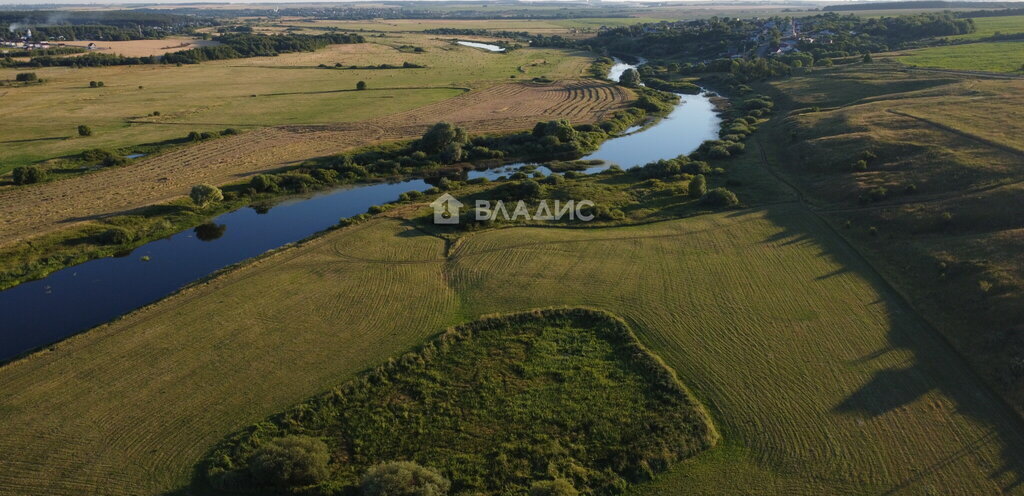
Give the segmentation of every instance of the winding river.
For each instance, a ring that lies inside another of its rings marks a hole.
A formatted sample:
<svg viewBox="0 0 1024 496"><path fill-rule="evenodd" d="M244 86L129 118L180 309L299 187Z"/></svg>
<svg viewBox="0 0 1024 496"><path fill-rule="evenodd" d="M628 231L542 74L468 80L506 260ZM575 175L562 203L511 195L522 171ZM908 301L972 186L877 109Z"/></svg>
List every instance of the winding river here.
<svg viewBox="0 0 1024 496"><path fill-rule="evenodd" d="M431 188L425 181L417 179L393 183L382 183L341 188L278 203L267 211L244 208L218 216L206 225L148 243L123 256L93 260L55 272L45 278L21 284L0 293L0 315L4 316L0 331L0 362L83 331L165 297L182 287L226 267L307 237L334 225L342 218L364 213L370 206L395 201L402 192ZM668 117L649 127L608 140L595 152L583 158L604 160L627 168L692 152L703 140L717 138L719 119L707 95L683 95L680 103ZM487 171L473 171L468 176L494 178L510 173L511 167ZM600 172L608 165L589 168L588 173Z"/></svg>

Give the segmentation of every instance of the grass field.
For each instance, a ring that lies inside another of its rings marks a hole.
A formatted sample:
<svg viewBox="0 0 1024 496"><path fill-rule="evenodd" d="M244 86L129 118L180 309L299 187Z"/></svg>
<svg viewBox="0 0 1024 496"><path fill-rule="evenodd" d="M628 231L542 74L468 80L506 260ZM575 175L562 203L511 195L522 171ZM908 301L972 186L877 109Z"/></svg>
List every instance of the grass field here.
<svg viewBox="0 0 1024 496"><path fill-rule="evenodd" d="M993 17L978 17L974 19L976 29L974 33L949 37L952 39L977 39L989 37L998 33L1003 34L1014 34L1024 32L1024 16L997 16Z"/></svg>
<svg viewBox="0 0 1024 496"><path fill-rule="evenodd" d="M897 53L895 58L902 63L913 66L970 71L983 71L1009 73L1019 72L1024 65L1024 41L1005 41L1003 42L989 42L924 48Z"/></svg>
<svg viewBox="0 0 1024 496"><path fill-rule="evenodd" d="M216 280L0 370L0 389L13 392L0 399L0 423L20 426L0 433L0 454L18 453L0 473L0 493L62 495L93 491L152 494L179 489L190 480L192 466L222 436L323 391L415 345L449 325L469 321L482 314L563 305L586 305L618 313L635 329L641 341L668 362L708 408L723 434L724 446L683 464L643 491L650 494L689 492L701 494L851 494L893 492L958 494L1015 493L1022 461L1020 425L944 343L881 285L862 262L821 223L796 205L779 206L639 226L602 229L514 228L470 234L447 251L444 241L414 228L403 218L381 219L339 231Z"/></svg>
<svg viewBox="0 0 1024 496"><path fill-rule="evenodd" d="M353 123L267 127L175 149L157 156L144 158L125 166L108 168L69 179L19 187L13 186L0 188L0 206L8 205L19 214L0 218L0 240L9 243L50 232L103 215L122 213L136 208L181 198L193 185L202 183L221 184L236 182L256 173L297 164L303 161L385 141L416 139L433 123L446 120L465 126L472 134L530 130L538 121L569 119L576 123L592 123L626 106L636 95L620 86L593 80L567 80L550 84L514 83L498 84L406 111ZM369 90L358 93L369 95L386 94L387 90ZM190 129L194 126L165 126L177 129Z"/></svg>
<svg viewBox="0 0 1024 496"><path fill-rule="evenodd" d="M529 78L542 75L557 79L581 76L590 61L586 57L559 50L525 49L506 54L494 54L414 34L379 40L388 44L337 45L312 53L287 54L276 57L217 61L185 66L122 66L84 69L44 68L33 70L47 83L37 86L4 88L0 93L6 119L0 124L0 174L19 165L81 152L90 148L111 148L180 138L192 130L207 131L226 128L358 121L407 110L456 96L468 88L481 88L510 80L510 76ZM320 69L317 65L400 65L406 60L429 67L425 69L356 70ZM427 48L424 54L403 53L393 47L409 43ZM80 123L93 128L92 137L80 138L74 132ZM12 79L21 69L0 69L0 79ZM372 91L354 92L356 81L366 81ZM89 88L89 81L104 81L103 88Z"/></svg>
<svg viewBox="0 0 1024 496"><path fill-rule="evenodd" d="M1019 336L1020 323L1024 317L1024 265L1019 255L1024 247L1024 218L1020 215L1024 201L1023 140L1024 81L973 77L920 71L897 71L885 63L838 68L774 83L783 111L821 106L820 112L802 112L772 126L765 126L762 138L776 166L838 227L861 250L902 290L922 314L944 333L982 375L1020 411L1024 411L1024 394L1017 365L1024 342ZM868 162L865 168L854 167L858 158Z"/></svg>

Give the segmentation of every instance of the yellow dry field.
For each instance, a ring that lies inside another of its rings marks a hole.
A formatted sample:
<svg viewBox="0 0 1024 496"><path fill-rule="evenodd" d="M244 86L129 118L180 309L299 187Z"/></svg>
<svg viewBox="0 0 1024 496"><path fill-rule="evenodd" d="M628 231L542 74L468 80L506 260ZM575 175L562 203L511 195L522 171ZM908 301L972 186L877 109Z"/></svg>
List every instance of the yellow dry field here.
<svg viewBox="0 0 1024 496"><path fill-rule="evenodd" d="M497 85L408 111L356 123L269 127L180 148L124 167L110 168L71 179L23 187L0 188L0 209L18 214L0 217L0 244L11 243L95 218L165 201L185 195L193 185L202 183L219 184L235 182L257 173L299 163L305 160L383 141L413 139L421 135L430 125L440 121L454 122L474 133L524 130L542 120L569 119L576 123L595 122L626 106L634 96L622 87L593 80L571 80L553 84L510 83ZM360 93L386 94L383 90Z"/></svg>
<svg viewBox="0 0 1024 496"><path fill-rule="evenodd" d="M194 48L219 45L218 42L187 37L170 37L163 39L149 40L114 41L92 40L79 40L65 43L69 46L87 47L90 42L96 43L96 48L90 52L113 54L131 57L139 57L159 55Z"/></svg>
<svg viewBox="0 0 1024 496"><path fill-rule="evenodd" d="M365 44L336 45L315 52L211 62L183 67L146 66L79 69L47 68L36 71L46 84L0 91L0 103L11 118L0 121L0 167L78 153L89 148L112 148L184 137L190 131L218 130L233 126L249 132L193 145L74 178L23 187L0 187L0 208L16 214L0 218L0 244L11 243L84 220L165 201L186 194L192 185L203 183L222 184L241 180L252 174L296 164L304 160L388 140L416 138L429 125L446 119L478 133L530 129L537 121L564 118L577 123L595 122L626 106L635 97L630 91L595 80L580 79L592 58L565 50L525 49L506 54L495 54L419 35L406 35ZM363 66L384 64L401 65L404 60L428 66L424 69L333 69L335 64ZM80 122L92 126L93 136L86 138L68 136ZM424 54L405 53L395 47L411 43L428 48ZM542 75L559 81L553 84L535 84L524 81ZM104 88L88 88L89 79L106 81ZM356 81L366 81L368 90L355 91Z"/></svg>
<svg viewBox="0 0 1024 496"><path fill-rule="evenodd" d="M639 226L595 229L514 228L469 234L446 250L445 242L413 227L397 213L329 234L236 271L0 369L0 469L0 495L162 494L188 485L192 466L220 437L290 406L412 347L451 324L472 320L483 314L567 305L601 308L626 318L644 343L666 360L709 408L724 437L722 445L633 492L647 494L1017 494L1023 459L1021 423L987 390L947 345L881 283L862 261L814 217L793 204Z"/></svg>

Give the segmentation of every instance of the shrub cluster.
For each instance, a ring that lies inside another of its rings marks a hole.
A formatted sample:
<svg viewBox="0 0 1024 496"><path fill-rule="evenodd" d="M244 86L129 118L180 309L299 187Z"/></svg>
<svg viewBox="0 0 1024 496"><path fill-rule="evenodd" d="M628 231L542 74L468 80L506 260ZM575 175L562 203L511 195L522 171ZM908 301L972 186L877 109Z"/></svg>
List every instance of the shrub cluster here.
<svg viewBox="0 0 1024 496"><path fill-rule="evenodd" d="M197 472L202 481L217 490L261 494L339 494L440 496L446 493L560 495L622 493L630 482L647 481L676 462L713 445L719 437L704 410L667 366L640 344L624 322L604 312L585 309L555 309L492 317L450 329L418 350L389 361L330 392L314 398L225 439L208 454ZM560 347L574 348L573 366L566 366ZM464 391L458 386L471 377L478 383L478 391ZM483 429L489 433L485 440L472 433Z"/></svg>

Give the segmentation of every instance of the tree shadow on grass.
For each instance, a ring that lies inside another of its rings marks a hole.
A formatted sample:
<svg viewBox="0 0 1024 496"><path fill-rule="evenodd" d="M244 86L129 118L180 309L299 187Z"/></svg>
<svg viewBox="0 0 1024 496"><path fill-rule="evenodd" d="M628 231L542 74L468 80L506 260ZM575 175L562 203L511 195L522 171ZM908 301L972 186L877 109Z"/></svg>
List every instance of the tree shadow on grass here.
<svg viewBox="0 0 1024 496"><path fill-rule="evenodd" d="M821 249L820 256L828 256L843 265L839 270L816 277L806 283L811 284L847 273L855 273L872 287L881 297L867 305L883 305L888 319L888 345L856 360L861 367L897 350L911 351L912 358L899 364L878 371L865 383L833 407L833 411L839 414L873 418L882 416L914 403L927 394L937 392L956 405L955 415L964 415L985 426L987 433L980 438L963 441L952 439L946 441L953 451L906 480L898 481L886 494L905 490L945 469L958 460L978 455L998 444L1003 465L988 473L988 477L1006 491L1017 489L1024 480L1024 422L971 368L967 362L937 330L933 328L916 313L898 292L893 289L853 247L822 220L800 205L776 205L764 209L768 218L784 229L761 242L785 246L798 242L811 242Z"/></svg>

